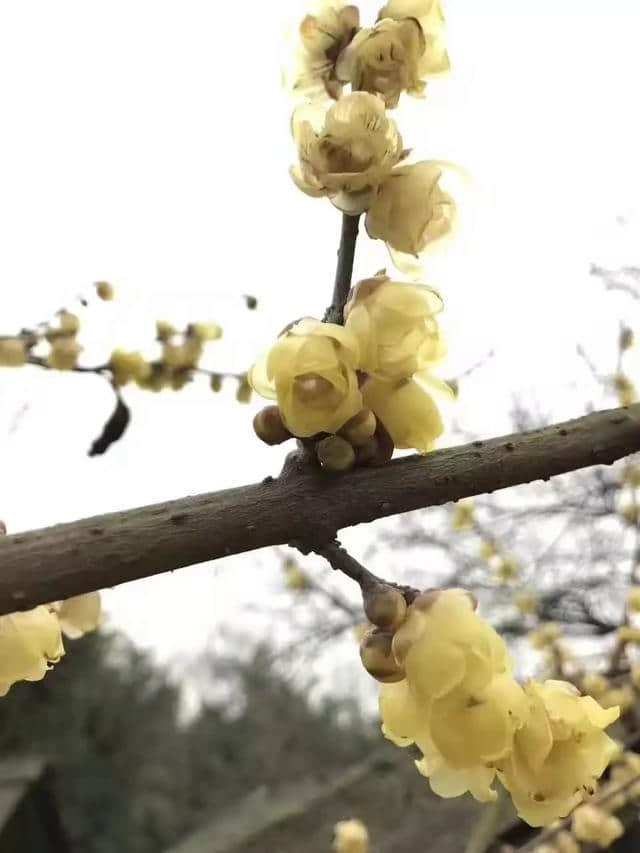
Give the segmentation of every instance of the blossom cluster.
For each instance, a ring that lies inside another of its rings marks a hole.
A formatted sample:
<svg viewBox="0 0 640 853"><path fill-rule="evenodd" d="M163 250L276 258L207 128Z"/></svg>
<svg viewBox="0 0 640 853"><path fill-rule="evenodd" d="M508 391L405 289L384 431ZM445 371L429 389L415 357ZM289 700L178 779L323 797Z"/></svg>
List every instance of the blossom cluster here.
<svg viewBox="0 0 640 853"><path fill-rule="evenodd" d="M431 590L418 595L408 608L398 607L393 618L371 630L362 641L361 656L366 669L381 681L380 706L384 735L400 747L416 744L424 756L416 762L418 770L429 779L433 791L443 797L454 797L469 791L480 802L494 801L496 794L492 786L496 777L509 792L520 817L537 827L566 815L590 794L616 751L616 744L603 730L618 717L618 708L603 709L591 696L582 696L571 683L554 680L519 684L513 675L513 665L504 641L477 613L475 600L464 589ZM375 607L367 607L368 617L373 621Z"/></svg>
<svg viewBox="0 0 640 853"><path fill-rule="evenodd" d="M294 183L309 196L328 197L337 208L350 215L366 213L365 226L370 237L386 242L395 264L405 271L412 267L411 259L451 231L456 211L453 199L439 184L446 165L438 161L405 162L412 151L406 149L395 122L387 116L387 110L397 107L402 91L414 96L423 96L427 78L449 70L449 58L442 39L444 20L439 0L392 0L382 7L373 27L360 27L360 10L339 0L324 0L315 14L307 15L300 25L297 64L291 78L292 90L306 99L295 109L292 120L292 133L299 160L290 170Z"/></svg>
<svg viewBox="0 0 640 853"><path fill-rule="evenodd" d="M391 281L384 272L356 284L345 307L345 326L305 318L286 328L273 347L248 371L249 384L264 397L278 403L259 412L254 422L257 435L271 445L295 436L312 444L321 462L333 470L343 470L355 464L373 464L388 460L395 447L428 451L444 428L436 400L452 397L451 388L430 371L446 350L436 317L443 304L438 294L429 287Z"/></svg>

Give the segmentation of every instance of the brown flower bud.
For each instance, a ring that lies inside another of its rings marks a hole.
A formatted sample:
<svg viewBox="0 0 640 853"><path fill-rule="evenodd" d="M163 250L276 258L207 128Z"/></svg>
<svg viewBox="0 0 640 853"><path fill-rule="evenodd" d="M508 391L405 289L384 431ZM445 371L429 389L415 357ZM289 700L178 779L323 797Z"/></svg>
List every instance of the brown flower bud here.
<svg viewBox="0 0 640 853"><path fill-rule="evenodd" d="M407 609L406 601L402 593L398 590L385 584L376 583L367 589L363 599L365 613L370 622L385 631L394 632L404 620Z"/></svg>
<svg viewBox="0 0 640 853"><path fill-rule="evenodd" d="M349 470L355 463L355 451L349 442L337 435L331 435L318 442L316 446L316 451L317 457L323 468L336 472L341 472Z"/></svg>
<svg viewBox="0 0 640 853"><path fill-rule="evenodd" d="M621 351L625 351L631 349L634 345L634 333L632 329L626 326L622 326L619 337L619 347Z"/></svg>
<svg viewBox="0 0 640 853"><path fill-rule="evenodd" d="M395 660L392 653L392 634L374 628L366 633L360 644L360 655L363 666L372 677L383 683L397 682L404 678L404 673Z"/></svg>
<svg viewBox="0 0 640 853"><path fill-rule="evenodd" d="M99 298L104 301L109 301L113 299L115 294L114 287L109 282L103 281L99 281L95 283L96 292Z"/></svg>
<svg viewBox="0 0 640 853"><path fill-rule="evenodd" d="M214 373L210 377L210 386L211 390L217 393L221 390L223 382L223 377L219 374Z"/></svg>
<svg viewBox="0 0 640 853"><path fill-rule="evenodd" d="M286 427L283 422L280 411L276 405L271 405L264 408L257 413L253 420L253 427L256 434L262 441L271 446L279 444L291 438L291 434Z"/></svg>
<svg viewBox="0 0 640 853"><path fill-rule="evenodd" d="M350 444L356 448L365 445L374 434L376 429L377 423L376 417L372 411L365 408L345 423L339 432Z"/></svg>
<svg viewBox="0 0 640 853"><path fill-rule="evenodd" d="M384 464L392 458L394 447L392 440L382 423L378 420L376 428L375 434L362 445L356 449L356 464L360 466L376 466Z"/></svg>

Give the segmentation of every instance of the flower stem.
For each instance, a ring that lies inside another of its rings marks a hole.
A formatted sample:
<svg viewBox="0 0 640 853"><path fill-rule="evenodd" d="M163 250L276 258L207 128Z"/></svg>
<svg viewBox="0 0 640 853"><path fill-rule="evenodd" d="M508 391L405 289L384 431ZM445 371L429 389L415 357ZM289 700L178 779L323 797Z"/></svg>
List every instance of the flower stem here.
<svg viewBox="0 0 640 853"><path fill-rule="evenodd" d="M344 321L343 310L350 291L354 260L355 250L359 224L359 215L354 216L343 213L340 243L338 251L338 257L332 302L326 311L322 321L343 325Z"/></svg>

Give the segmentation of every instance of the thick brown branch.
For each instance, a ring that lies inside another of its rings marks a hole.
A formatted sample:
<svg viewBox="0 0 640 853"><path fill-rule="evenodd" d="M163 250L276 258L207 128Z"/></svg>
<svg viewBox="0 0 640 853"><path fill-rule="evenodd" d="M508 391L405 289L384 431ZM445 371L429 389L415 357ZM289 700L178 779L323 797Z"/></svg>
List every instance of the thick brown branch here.
<svg viewBox="0 0 640 853"><path fill-rule="evenodd" d="M268 478L261 483L87 519L7 537L0 542L0 613L7 612L234 554L290 542L331 542L341 528L388 516L549 477L581 468L611 462L640 450L640 403L630 407L593 413L562 424L432 452L425 456L409 456L374 469L361 468L342 477L328 476L320 471L302 469L299 477Z"/></svg>

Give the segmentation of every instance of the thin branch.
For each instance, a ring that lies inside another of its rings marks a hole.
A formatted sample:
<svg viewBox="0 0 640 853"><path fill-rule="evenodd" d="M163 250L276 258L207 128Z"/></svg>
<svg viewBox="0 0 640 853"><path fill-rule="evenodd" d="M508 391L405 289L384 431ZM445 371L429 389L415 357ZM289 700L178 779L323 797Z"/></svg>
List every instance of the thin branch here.
<svg viewBox="0 0 640 853"><path fill-rule="evenodd" d="M341 572L356 582L364 594L366 590L378 584L392 586L401 591L410 604L420 591L411 587L394 583L378 577L367 569L348 553L337 540L327 543L307 546L299 545L295 546L304 552L311 550L323 557L329 562L333 569Z"/></svg>
<svg viewBox="0 0 640 853"><path fill-rule="evenodd" d="M359 221L359 216L352 216L343 212L340 244L338 251L338 257L332 301L331 305L326 310L323 321L342 325L344 321L343 310L350 291Z"/></svg>
<svg viewBox="0 0 640 853"><path fill-rule="evenodd" d="M0 544L0 614L231 555L288 542L332 543L341 528L373 520L558 475L591 465L609 464L640 449L640 405L598 412L545 428L439 450L423 456L407 456L376 468L361 468L339 477L307 467L298 476L268 477L260 483L91 518L7 537Z"/></svg>

